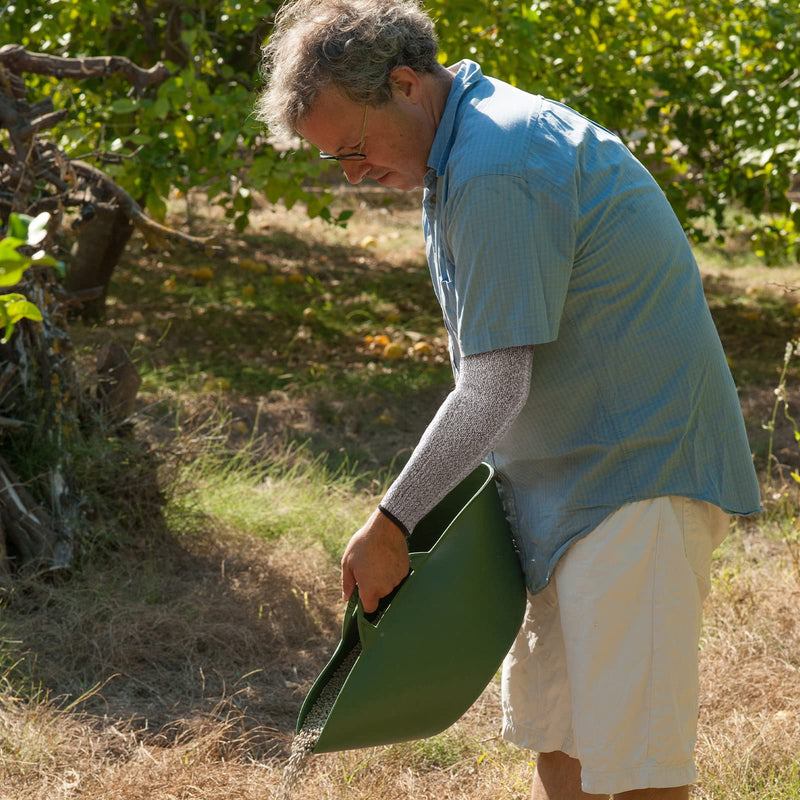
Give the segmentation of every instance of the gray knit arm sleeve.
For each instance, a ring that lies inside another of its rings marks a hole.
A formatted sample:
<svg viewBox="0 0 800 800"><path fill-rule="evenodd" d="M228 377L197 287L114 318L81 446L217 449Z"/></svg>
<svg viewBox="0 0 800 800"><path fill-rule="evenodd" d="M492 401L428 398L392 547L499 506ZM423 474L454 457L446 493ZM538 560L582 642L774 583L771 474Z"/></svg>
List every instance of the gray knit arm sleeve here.
<svg viewBox="0 0 800 800"><path fill-rule="evenodd" d="M423 434L411 457L380 503L380 509L407 533L452 489L471 472L504 436L525 404L529 393L533 350L533 345L494 350L462 358L460 370L454 390L450 393Z"/></svg>

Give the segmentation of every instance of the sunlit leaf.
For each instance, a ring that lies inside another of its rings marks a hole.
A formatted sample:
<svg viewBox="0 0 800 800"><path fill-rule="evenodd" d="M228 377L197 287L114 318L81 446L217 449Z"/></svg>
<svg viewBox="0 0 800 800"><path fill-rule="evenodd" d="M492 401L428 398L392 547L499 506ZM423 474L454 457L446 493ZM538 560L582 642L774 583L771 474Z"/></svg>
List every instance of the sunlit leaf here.
<svg viewBox="0 0 800 800"><path fill-rule="evenodd" d="M51 216L49 212L42 212L30 221L28 226L27 235L27 242L31 245L36 245L43 241L46 237L48 232L47 227Z"/></svg>

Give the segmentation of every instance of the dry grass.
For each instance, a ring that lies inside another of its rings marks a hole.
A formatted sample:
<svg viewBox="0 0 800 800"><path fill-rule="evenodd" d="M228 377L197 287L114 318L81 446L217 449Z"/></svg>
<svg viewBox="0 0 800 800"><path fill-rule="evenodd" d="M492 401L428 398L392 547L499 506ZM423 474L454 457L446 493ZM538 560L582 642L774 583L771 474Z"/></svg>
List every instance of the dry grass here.
<svg viewBox="0 0 800 800"><path fill-rule="evenodd" d="M9 604L4 633L38 655L29 672L53 692L13 690L8 676L0 704L0 796L5 800L139 800L270 798L277 790L298 707L338 636L336 568L317 548L298 553L288 541L266 542L214 529L197 531L197 537L155 545L152 557L120 574L109 567L78 577L79 586L30 588ZM800 751L800 579L782 544L754 526L733 535L716 562L713 590L708 602L701 665L702 706L698 756L701 778L695 796L709 800L797 798L790 784ZM529 793L531 757L497 738L500 722L499 687L495 680L463 719L443 734L426 741L315 757L295 796L319 799L469 798L473 800L523 800ZM89 680L107 681L102 687L79 694ZM80 699L69 707L54 693Z"/></svg>
<svg viewBox="0 0 800 800"><path fill-rule="evenodd" d="M770 797L800 797L800 588L800 575L783 539L753 525L729 542L716 563L713 591L707 605L701 664L702 705L698 757L702 779L698 795L703 798Z"/></svg>
<svg viewBox="0 0 800 800"><path fill-rule="evenodd" d="M341 609L335 559L301 528L317 526L322 516L347 521L324 506L326 495L281 475L226 495L220 474L197 472L195 495L171 496L170 512L164 516L147 462L141 462L135 485L128 486L112 520L125 534L108 537L68 580L20 584L0 607L0 800L266 800L277 791L301 702L338 641ZM797 526L788 513L771 525L763 518L732 535L717 557L701 653L701 715L697 754L701 777L695 796L704 800L800 800L800 574L784 542ZM499 685L494 681L464 718L445 733L425 741L315 757L295 796L317 800L522 800L529 795L532 755L500 741ZM281 228L331 247L358 247L346 263L365 272L396 269L399 263L423 258L417 205L409 203L370 217L356 216L346 232L306 220L301 210L278 214L266 207L253 216L260 230ZM320 432L320 417L309 397L274 391L261 398L226 397L226 413L247 424L244 439L257 434L274 441L288 428L299 438ZM407 406L414 425L377 428L368 398L353 398L354 412L364 424L356 438L373 437L384 463L413 444L439 398L435 386L425 404L411 406L403 394L397 406ZM217 397L168 397L182 408L183 437L169 443L170 452L182 463L191 463L205 439L229 435L216 425ZM752 432L768 417L774 397L769 382L748 387L742 397ZM172 418L156 416L138 418L137 433L162 447L173 437ZM758 270L739 273L724 263L708 270L721 292L732 274L739 289L767 279ZM337 408L328 423L329 442L354 447L346 415ZM731 303L731 343L744 353L761 329L742 328ZM204 485L243 507L225 512L204 506ZM787 427L775 451L781 463L795 466L798 454ZM361 513L365 490L350 486L338 500ZM111 464L98 464L112 487L125 479ZM165 274L143 269L133 277L160 285ZM148 346L133 322L127 331L143 352ZM170 340L163 332L153 335L163 359ZM366 234L376 235L378 251L357 246ZM777 360L783 352L782 326L773 342ZM250 514L252 502L268 505L267 513ZM267 525L274 538L254 534ZM163 472L160 485L176 473ZM140 486L149 486L146 504Z"/></svg>

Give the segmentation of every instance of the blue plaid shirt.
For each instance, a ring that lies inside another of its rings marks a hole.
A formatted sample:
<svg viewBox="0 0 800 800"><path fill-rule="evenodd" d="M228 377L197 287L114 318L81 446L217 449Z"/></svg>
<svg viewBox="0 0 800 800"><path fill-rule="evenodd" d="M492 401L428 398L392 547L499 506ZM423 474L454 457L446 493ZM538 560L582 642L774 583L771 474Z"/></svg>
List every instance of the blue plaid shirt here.
<svg viewBox="0 0 800 800"><path fill-rule="evenodd" d="M449 335L454 371L462 356L517 345L536 345L529 401L492 455L532 593L544 587L567 546L625 503L670 494L702 499L738 515L760 510L759 491L736 390L703 293L701 278L685 234L658 185L615 135L562 105L483 76L477 63L460 63L428 160L423 216L429 267Z"/></svg>

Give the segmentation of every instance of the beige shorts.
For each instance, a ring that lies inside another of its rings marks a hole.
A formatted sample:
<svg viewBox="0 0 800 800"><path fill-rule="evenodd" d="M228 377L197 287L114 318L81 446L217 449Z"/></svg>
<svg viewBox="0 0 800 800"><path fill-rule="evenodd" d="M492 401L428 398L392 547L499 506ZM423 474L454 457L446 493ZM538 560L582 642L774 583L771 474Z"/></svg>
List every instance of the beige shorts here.
<svg viewBox="0 0 800 800"><path fill-rule="evenodd" d="M523 626L503 665L503 736L516 744L541 752L561 751L580 760L583 791L590 793L617 793L634 789L674 787L692 783L697 777L693 756L698 712L698 648L703 602L710 588L711 551L726 537L730 518L714 505L681 497L664 497L628 504L610 515L594 531L574 544L561 559L547 588L530 597Z"/></svg>

